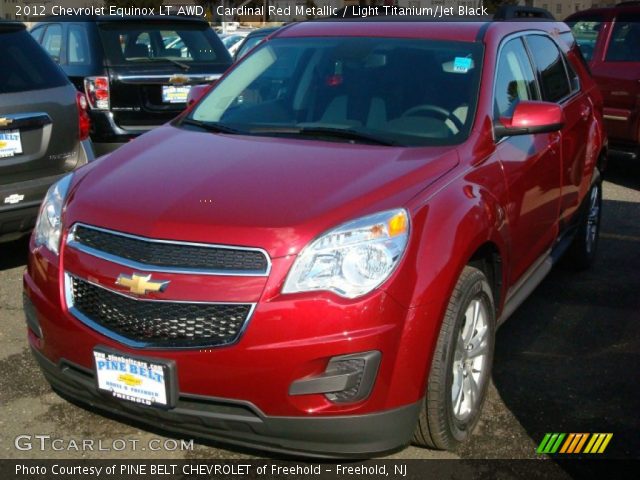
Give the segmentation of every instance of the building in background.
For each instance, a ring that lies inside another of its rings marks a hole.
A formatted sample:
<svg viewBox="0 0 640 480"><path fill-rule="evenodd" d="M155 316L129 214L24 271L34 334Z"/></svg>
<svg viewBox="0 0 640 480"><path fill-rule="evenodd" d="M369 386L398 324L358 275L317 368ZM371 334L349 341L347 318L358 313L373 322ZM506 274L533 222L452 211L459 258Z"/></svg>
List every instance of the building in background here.
<svg viewBox="0 0 640 480"><path fill-rule="evenodd" d="M612 6L621 1L622 0L521 0L519 3L524 5L543 8L552 13L556 19L562 20L571 14L583 10L600 7Z"/></svg>
<svg viewBox="0 0 640 480"><path fill-rule="evenodd" d="M0 0L0 19L7 20L17 20L16 14L16 10L17 12L16 6L20 5L24 5L23 0Z"/></svg>

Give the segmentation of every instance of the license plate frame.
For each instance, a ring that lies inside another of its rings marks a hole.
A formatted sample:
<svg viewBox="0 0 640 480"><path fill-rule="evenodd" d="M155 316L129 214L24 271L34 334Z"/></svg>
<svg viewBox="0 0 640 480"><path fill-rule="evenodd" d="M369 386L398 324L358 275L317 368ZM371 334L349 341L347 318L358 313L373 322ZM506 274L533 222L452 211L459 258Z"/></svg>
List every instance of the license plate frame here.
<svg viewBox="0 0 640 480"><path fill-rule="evenodd" d="M96 386L100 392L113 398L139 405L164 409L174 408L178 397L177 386L176 366L175 361L170 360L133 355L98 345L93 351L95 378ZM100 364L99 361L115 363Z"/></svg>
<svg viewBox="0 0 640 480"><path fill-rule="evenodd" d="M190 86L184 86L162 85L162 102L166 104L186 104L189 92L191 88Z"/></svg>
<svg viewBox="0 0 640 480"><path fill-rule="evenodd" d="M13 129L9 130L5 129L0 131L0 158L10 158L23 153L23 148L21 134L19 129Z"/></svg>

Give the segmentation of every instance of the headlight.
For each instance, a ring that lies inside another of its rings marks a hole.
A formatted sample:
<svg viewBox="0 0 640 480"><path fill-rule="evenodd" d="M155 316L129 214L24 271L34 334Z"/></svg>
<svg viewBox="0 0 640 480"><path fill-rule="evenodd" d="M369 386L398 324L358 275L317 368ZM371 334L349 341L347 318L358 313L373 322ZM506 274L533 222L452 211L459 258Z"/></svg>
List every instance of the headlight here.
<svg viewBox="0 0 640 480"><path fill-rule="evenodd" d="M303 250L296 260L283 287L282 293L291 293L321 290L328 290L346 298L354 298L368 293L383 283L390 275L398 263L407 245L409 230L409 219L405 209L397 209L368 216L345 224L326 233L314 241Z"/></svg>
<svg viewBox="0 0 640 480"><path fill-rule="evenodd" d="M60 240L62 228L61 218L62 210L72 178L71 174L62 178L51 186L48 191L41 206L35 229L35 244L44 246L54 253L59 255Z"/></svg>

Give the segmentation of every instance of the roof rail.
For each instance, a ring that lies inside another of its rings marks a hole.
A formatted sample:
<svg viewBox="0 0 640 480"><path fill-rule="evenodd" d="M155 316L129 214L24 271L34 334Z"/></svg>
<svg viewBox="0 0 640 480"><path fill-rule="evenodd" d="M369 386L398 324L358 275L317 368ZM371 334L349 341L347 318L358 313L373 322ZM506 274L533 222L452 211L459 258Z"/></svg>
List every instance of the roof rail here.
<svg viewBox="0 0 640 480"><path fill-rule="evenodd" d="M503 5L498 9L493 18L495 20L533 19L546 19L555 20L554 16L547 10L542 8L516 5Z"/></svg>
<svg viewBox="0 0 640 480"><path fill-rule="evenodd" d="M0 29L5 30L15 30L26 29L26 25L23 23L19 21L13 20L8 20L0 19Z"/></svg>

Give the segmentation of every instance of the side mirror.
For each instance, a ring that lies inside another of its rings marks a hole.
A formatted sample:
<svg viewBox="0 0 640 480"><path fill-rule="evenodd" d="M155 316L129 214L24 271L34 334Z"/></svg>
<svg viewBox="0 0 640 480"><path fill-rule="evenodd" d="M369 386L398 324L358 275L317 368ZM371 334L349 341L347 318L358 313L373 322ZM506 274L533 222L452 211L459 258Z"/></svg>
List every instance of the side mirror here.
<svg viewBox="0 0 640 480"><path fill-rule="evenodd" d="M515 107L512 118L501 118L498 124L494 126L494 131L497 139L508 136L533 134L538 133L547 133L559 131L564 125L564 115L561 107L555 103L539 101L522 101Z"/></svg>
<svg viewBox="0 0 640 480"><path fill-rule="evenodd" d="M213 83L207 84L195 85L190 88L187 98L187 107L190 107L198 101L211 89L215 82L211 82Z"/></svg>

